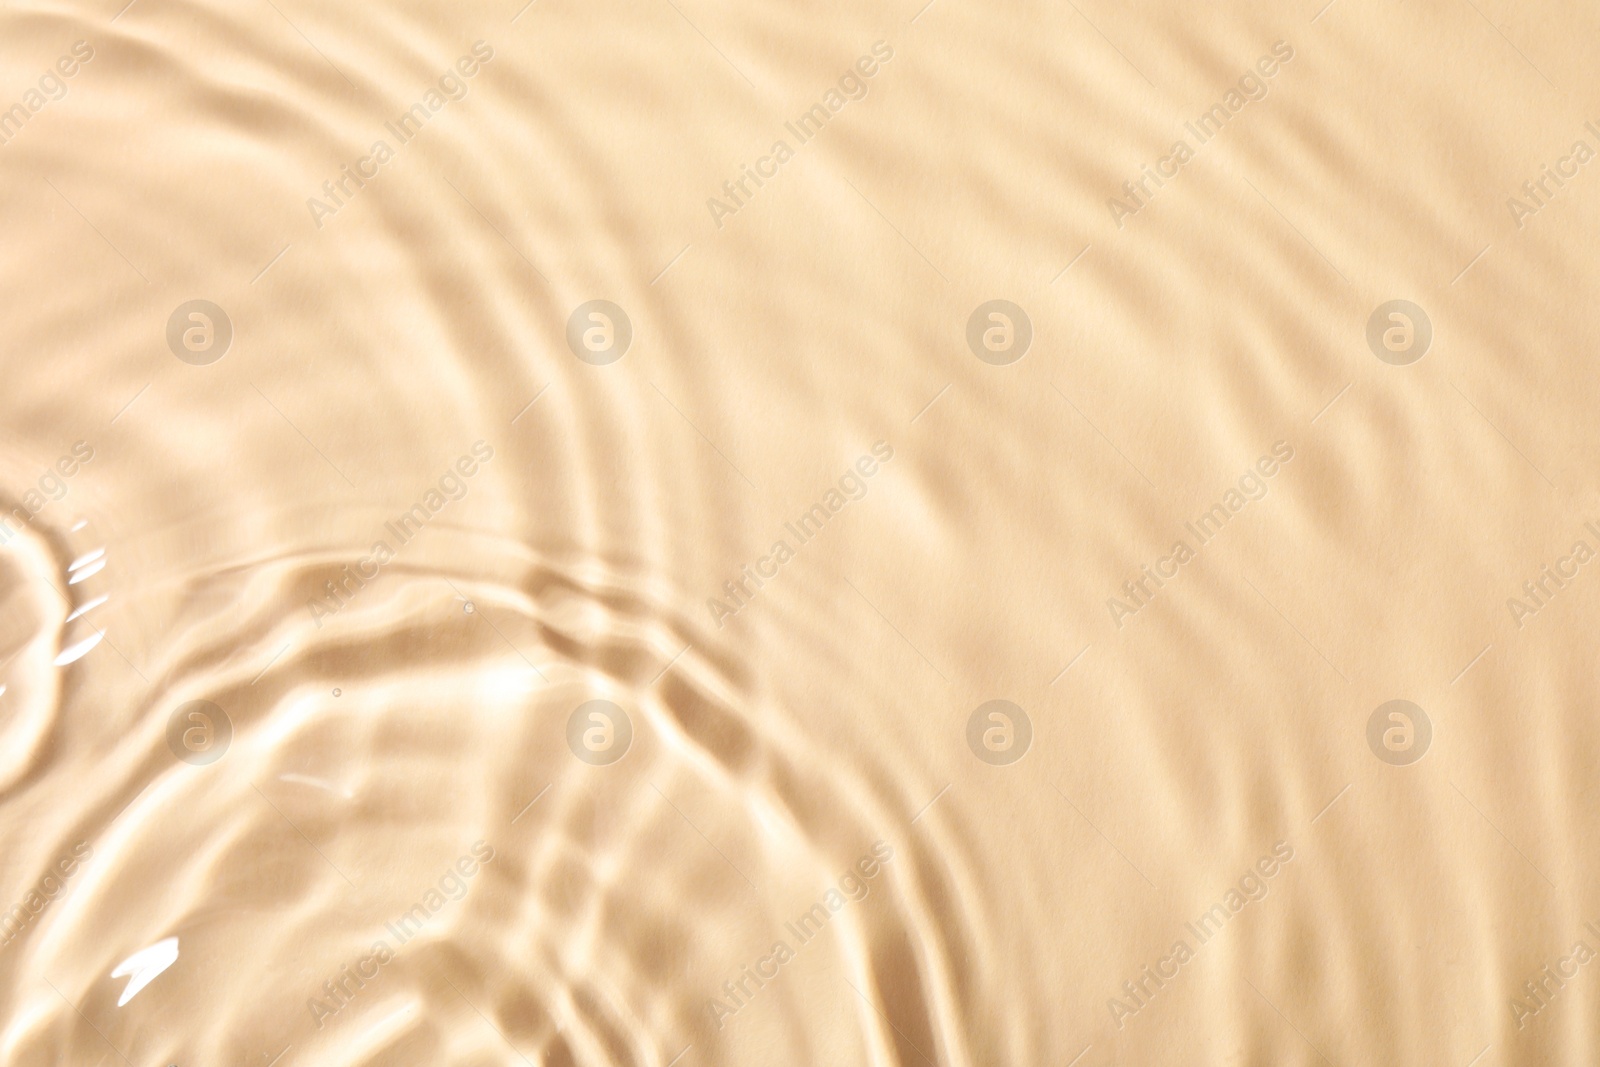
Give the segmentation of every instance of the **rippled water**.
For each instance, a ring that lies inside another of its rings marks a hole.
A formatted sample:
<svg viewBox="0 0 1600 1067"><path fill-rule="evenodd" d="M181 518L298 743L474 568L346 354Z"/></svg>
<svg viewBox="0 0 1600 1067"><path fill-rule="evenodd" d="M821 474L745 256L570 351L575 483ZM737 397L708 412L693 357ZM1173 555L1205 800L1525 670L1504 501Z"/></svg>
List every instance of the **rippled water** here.
<svg viewBox="0 0 1600 1067"><path fill-rule="evenodd" d="M1596 546L1587 304L1595 181L1582 157L1594 12L1578 7L1302 5L726 5L699 0L354 7L114 0L100 9L43 2L0 13L0 275L7 297L0 417L0 910L0 1064L574 1064L1579 1064L1593 1061L1600 906L1591 883L1592 651L1586 546Z"/></svg>

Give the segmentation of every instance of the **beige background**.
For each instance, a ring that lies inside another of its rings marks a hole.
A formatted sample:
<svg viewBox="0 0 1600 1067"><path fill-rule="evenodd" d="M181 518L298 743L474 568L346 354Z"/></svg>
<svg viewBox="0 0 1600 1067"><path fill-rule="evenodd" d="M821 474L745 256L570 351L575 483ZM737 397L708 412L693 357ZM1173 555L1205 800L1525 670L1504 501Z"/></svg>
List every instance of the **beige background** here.
<svg viewBox="0 0 1600 1067"><path fill-rule="evenodd" d="M80 841L94 853L0 951L0 1063L485 1064L1589 1064L1600 977L1587 965L1520 1027L1511 998L1593 932L1593 564L1518 626L1506 604L1596 524L1592 285L1598 164L1588 163L1520 227L1506 201L1569 152L1600 112L1590 7L1474 0L1193 5L1147 2L747 5L700 0L375 5L33 4L0 14L0 108L18 102L81 39L95 55L2 147L0 489L34 516L4 555L0 908L21 902ZM1137 615L1116 626L1106 604L1281 440L1294 457ZM879 440L894 456L737 615L717 625L706 605ZM306 204L480 40L494 58L320 228ZM711 1003L879 840L894 851L880 873L719 1029ZM1107 1006L1280 841L1294 857L1120 1029ZM1120 228L1108 205L1280 41L1295 57ZM481 440L494 457L331 619L307 606ZM496 855L333 1016L309 1004L481 839ZM609 767L576 760L564 741L572 709L598 697L626 710L633 747ZM219 362L192 367L167 350L167 317L196 297L224 308L235 338ZM968 715L991 698L1021 705L1034 735L1020 762L990 766L966 747ZM1422 706L1434 733L1420 762L1391 767L1367 747L1368 716L1392 698ZM1368 316L1393 298L1424 308L1434 335L1421 361L1392 367L1367 348ZM972 310L1000 298L1026 310L1034 341L1011 366L982 363L965 344ZM594 367L567 348L568 315L593 298L622 306L634 332L623 359ZM209 699L234 728L222 758L198 767L173 758L164 737L176 709ZM804 146L784 130L880 40L894 57ZM706 203L782 137L795 155L719 228ZM179 958L123 1007L118 962L171 936ZM80 440L95 454L39 509L25 495ZM69 586L68 564L104 547L106 568Z"/></svg>

